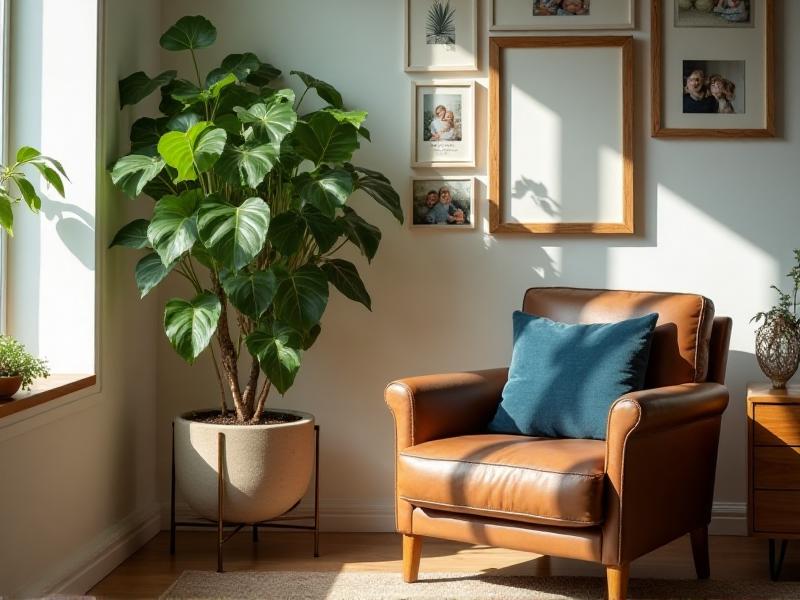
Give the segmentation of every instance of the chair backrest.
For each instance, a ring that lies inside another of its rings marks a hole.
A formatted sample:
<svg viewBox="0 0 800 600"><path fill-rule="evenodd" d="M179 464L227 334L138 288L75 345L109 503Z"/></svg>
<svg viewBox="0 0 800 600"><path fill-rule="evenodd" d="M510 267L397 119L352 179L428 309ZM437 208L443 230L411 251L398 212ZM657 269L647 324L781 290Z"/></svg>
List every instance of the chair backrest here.
<svg viewBox="0 0 800 600"><path fill-rule="evenodd" d="M645 386L649 388L695 382L704 382L710 374L715 382L723 383L727 356L727 347L730 334L730 319L720 319L715 334L714 356L710 357L710 345L714 320L714 307L712 301L700 295L691 294L554 287L550 288L532 288L526 291L523 303L524 312L568 323L591 323L614 322L655 312L659 315L653 338ZM715 363L708 367L712 357Z"/></svg>

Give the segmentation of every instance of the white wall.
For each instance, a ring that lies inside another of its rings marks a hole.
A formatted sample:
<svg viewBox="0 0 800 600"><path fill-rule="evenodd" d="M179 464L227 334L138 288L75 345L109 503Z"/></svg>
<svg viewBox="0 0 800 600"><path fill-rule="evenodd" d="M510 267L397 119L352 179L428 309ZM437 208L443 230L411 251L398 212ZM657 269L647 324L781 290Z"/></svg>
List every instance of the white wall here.
<svg viewBox="0 0 800 600"><path fill-rule="evenodd" d="M800 38L789 34L800 26L800 2L777 0L777 67L778 139L759 141L661 141L649 137L649 2L637 1L635 97L636 101L637 236L626 238L583 238L488 235L486 194L487 32L489 1L481 2L478 145L480 165L472 172L480 177L479 228L474 232L420 231L398 226L387 213L366 199L357 199L357 209L384 231L383 245L371 267L357 261L374 301L372 314L334 293L323 322L322 337L306 357L296 384L285 399L271 398L271 405L286 405L315 413L322 428L322 502L326 528L391 528L393 425L381 395L387 381L407 375L506 365L510 357L511 312L520 305L525 288L537 285L564 285L699 292L715 300L718 314L732 316L735 324L728 373L732 402L724 418L716 495L718 505L739 518L734 528L742 526L745 480L744 390L747 380L762 379L753 355L754 329L748 319L774 301L768 285L785 283L800 220L800 117L796 109L800 91ZM292 2L253 0L172 0L163 4L162 30L185 14L205 14L219 29L218 45L200 53L201 66L207 71L229 52L252 51L285 71L302 69L339 87L348 106L367 109L374 144L365 144L354 162L385 172L406 200L410 191L411 77L402 71L403 2L296 0ZM168 421L176 412L217 403L212 371L207 363L191 368L177 359L162 336L158 344L159 439L158 480L161 502L168 501L169 453ZM162 67L189 66L180 56L164 53ZM161 301L186 291L177 286L161 294Z"/></svg>
<svg viewBox="0 0 800 600"><path fill-rule="evenodd" d="M154 534L159 526L154 469L156 324L159 320L157 302L139 302L132 275L135 258L120 251L105 251L114 231L136 216L137 206L113 191L105 174L96 201L97 256L94 264L86 265L88 277L72 283L73 288L45 287L54 281L42 281L42 294L62 298L76 291L93 294L95 274L98 282L99 385L95 388L0 420L0 557L0 596L29 597L52 591L82 593ZM106 13L108 24L105 82L98 105L102 111L100 161L104 165L124 150L131 114L119 112L116 80L142 68L150 72L158 68L159 3L155 0L143 0L133 3L110 0ZM57 127L73 125L71 115L48 110L48 142L65 145L57 152L68 160L81 158L69 155L70 143ZM83 195L68 196L66 209L95 208L92 190ZM90 122L82 138L75 141L75 149L94 145L94 126ZM57 244L59 230L42 226L43 243ZM33 250L50 258L63 255L44 244ZM68 55L69 44L92 43L92 37L63 43L60 51ZM46 10L63 3L53 0L37 3ZM29 75L23 71L14 75L20 86ZM34 51L43 40L26 39ZM94 153L82 159L94 162ZM90 236L82 242L92 245Z"/></svg>

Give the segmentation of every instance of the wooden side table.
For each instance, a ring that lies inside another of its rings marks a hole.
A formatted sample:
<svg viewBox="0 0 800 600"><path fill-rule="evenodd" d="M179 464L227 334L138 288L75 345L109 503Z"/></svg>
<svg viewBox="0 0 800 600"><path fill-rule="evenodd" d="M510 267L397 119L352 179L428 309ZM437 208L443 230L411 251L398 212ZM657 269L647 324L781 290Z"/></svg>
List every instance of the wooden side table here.
<svg viewBox="0 0 800 600"><path fill-rule="evenodd" d="M748 533L752 536L769 538L770 575L774 581L780 576L788 539L800 539L800 385L791 385L782 390L773 389L769 383L752 383L748 385L747 402L748 466ZM776 557L776 540L780 540L780 551Z"/></svg>

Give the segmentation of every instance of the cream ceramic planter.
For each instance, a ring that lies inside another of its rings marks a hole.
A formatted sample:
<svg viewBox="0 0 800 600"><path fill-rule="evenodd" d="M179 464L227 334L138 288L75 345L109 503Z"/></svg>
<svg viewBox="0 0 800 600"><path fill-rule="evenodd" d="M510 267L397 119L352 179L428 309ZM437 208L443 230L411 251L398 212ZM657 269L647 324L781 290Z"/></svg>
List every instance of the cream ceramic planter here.
<svg viewBox="0 0 800 600"><path fill-rule="evenodd" d="M224 434L225 448L223 463L224 479L224 521L249 524L277 517L291 508L305 494L312 474L314 462L314 417L307 413L282 409L273 410L302 417L295 422L270 425L217 425L192 421L188 418L198 410L175 418L174 438L176 482L182 496L198 515L215 521L218 517L218 433Z"/></svg>

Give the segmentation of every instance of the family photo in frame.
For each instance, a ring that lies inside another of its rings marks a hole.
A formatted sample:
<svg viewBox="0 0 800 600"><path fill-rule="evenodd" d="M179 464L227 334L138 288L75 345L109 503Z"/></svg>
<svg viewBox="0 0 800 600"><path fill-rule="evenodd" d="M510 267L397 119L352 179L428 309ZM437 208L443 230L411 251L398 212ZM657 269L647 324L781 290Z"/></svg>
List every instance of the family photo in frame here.
<svg viewBox="0 0 800 600"><path fill-rule="evenodd" d="M415 227L441 227L454 229L463 228L475 228L474 215L476 182L474 178L444 177L446 178L412 179L411 224Z"/></svg>
<svg viewBox="0 0 800 600"><path fill-rule="evenodd" d="M414 108L414 137L412 147L412 165L420 167L470 167L475 165L475 125L474 82L461 82L448 81L437 83L412 82L412 104Z"/></svg>

